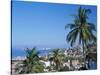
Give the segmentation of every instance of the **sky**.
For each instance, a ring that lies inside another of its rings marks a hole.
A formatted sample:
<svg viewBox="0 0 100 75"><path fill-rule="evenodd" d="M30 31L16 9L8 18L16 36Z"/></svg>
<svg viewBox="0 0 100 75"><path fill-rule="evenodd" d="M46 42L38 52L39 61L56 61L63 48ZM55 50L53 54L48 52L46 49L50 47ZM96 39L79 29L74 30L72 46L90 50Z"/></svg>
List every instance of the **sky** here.
<svg viewBox="0 0 100 75"><path fill-rule="evenodd" d="M96 26L96 12L97 14L96 6L89 6L79 5L63 4L51 3L35 2L31 2L17 1L13 1L12 4L12 47L15 48L20 48L31 47L35 46L39 48L65 48L70 47L70 45L67 41L66 43L66 36L70 30L70 29L65 30L65 25L71 23L73 23L73 19L75 19L70 15L77 13L77 9L81 6L84 8L89 9L93 12L89 15L89 22L91 22L95 24Z"/></svg>

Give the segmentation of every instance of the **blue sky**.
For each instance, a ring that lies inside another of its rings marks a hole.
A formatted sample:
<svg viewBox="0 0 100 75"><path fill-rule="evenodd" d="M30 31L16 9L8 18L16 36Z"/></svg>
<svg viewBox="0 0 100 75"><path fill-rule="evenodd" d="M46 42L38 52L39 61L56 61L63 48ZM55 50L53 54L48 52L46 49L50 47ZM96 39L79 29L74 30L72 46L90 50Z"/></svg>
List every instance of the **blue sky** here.
<svg viewBox="0 0 100 75"><path fill-rule="evenodd" d="M65 30L65 28L64 28L66 24L73 23L73 17L70 15L77 13L77 10L80 5L61 4L49 3L32 2L17 1L13 1L12 6L12 47L15 48L21 48L35 46L39 48L47 48L45 47L52 48L56 48L60 47L61 48L65 48L70 46L69 43L66 42L66 36L70 30ZM89 21L95 24L96 24L96 6L82 6L82 7L87 9L91 9L92 13L89 16Z"/></svg>

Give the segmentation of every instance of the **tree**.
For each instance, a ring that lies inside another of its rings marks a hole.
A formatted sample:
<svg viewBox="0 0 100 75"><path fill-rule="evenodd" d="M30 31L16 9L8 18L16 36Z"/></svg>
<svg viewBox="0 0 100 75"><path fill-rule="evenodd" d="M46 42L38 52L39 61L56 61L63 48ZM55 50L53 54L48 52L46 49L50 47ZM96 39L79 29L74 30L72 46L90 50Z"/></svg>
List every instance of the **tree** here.
<svg viewBox="0 0 100 75"><path fill-rule="evenodd" d="M31 49L27 48L26 51L26 59L20 64L18 65L20 65L19 68L21 68L19 73L22 73L20 74L25 73L40 73L44 71L44 69L43 62L42 64L39 60L39 55L38 57L39 52L37 52L35 47Z"/></svg>
<svg viewBox="0 0 100 75"><path fill-rule="evenodd" d="M67 42L71 42L70 43L72 47L76 42L77 40L79 44L82 45L83 51L84 61L85 63L85 55L86 57L85 53L86 47L87 46L89 42L90 43L96 42L96 38L95 33L96 35L96 29L94 24L87 21L89 21L89 16L88 16L91 12L91 10L89 9L87 9L80 7L79 6L77 14L73 15L74 17L74 22L72 24L68 24L64 27L66 28L70 28L71 30L68 34L66 38Z"/></svg>
<svg viewBox="0 0 100 75"><path fill-rule="evenodd" d="M53 64L56 71L59 71L63 65L64 57L65 57L63 53L61 53L63 52L59 50L61 49L54 49L50 58L50 61L53 61L55 63Z"/></svg>

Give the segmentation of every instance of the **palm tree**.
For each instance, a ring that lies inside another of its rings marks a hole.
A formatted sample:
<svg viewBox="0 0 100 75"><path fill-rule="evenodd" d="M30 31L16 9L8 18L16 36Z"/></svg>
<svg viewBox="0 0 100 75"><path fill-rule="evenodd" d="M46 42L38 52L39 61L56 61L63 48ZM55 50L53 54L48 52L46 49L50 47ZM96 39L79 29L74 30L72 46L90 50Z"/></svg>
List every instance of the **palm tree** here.
<svg viewBox="0 0 100 75"><path fill-rule="evenodd" d="M53 71L52 70L54 64L53 63L53 56L52 58L50 53L48 56L48 60L50 61L50 66L48 67L49 71Z"/></svg>
<svg viewBox="0 0 100 75"><path fill-rule="evenodd" d="M85 63L85 55L86 57L85 53L86 47L88 44L89 43L90 43L96 42L96 36L95 35L96 33L96 29L94 24L89 22L88 23L89 16L88 16L91 12L91 10L89 9L87 9L80 7L79 6L77 14L73 15L74 17L74 22L72 24L68 24L64 27L66 28L70 28L71 30L68 34L66 38L67 42L70 42L71 46L72 46L78 41L81 46L82 44L83 51L84 61ZM95 31L95 34L94 33Z"/></svg>
<svg viewBox="0 0 100 75"><path fill-rule="evenodd" d="M59 71L63 65L64 58L64 54L59 50L61 49L54 49L50 58L50 61L53 61L55 63L52 65L56 65L54 67L56 71Z"/></svg>
<svg viewBox="0 0 100 75"><path fill-rule="evenodd" d="M26 59L21 63L23 64L20 64L19 68L21 68L21 71L18 73L22 73L20 74L25 73L39 73L44 71L44 69L43 62L42 64L39 60L39 55L38 57L39 52L37 52L35 47L31 49L27 48L26 51Z"/></svg>

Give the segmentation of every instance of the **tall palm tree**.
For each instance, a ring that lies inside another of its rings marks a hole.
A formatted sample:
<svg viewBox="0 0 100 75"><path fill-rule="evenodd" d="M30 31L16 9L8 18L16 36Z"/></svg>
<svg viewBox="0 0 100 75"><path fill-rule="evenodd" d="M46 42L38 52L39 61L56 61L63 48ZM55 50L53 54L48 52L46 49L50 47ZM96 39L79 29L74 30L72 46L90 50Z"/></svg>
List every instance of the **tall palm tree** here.
<svg viewBox="0 0 100 75"><path fill-rule="evenodd" d="M68 34L66 38L67 42L70 42L71 46L72 46L78 41L81 46L82 44L83 51L84 61L85 63L85 56L86 44L87 46L89 42L90 43L96 42L96 36L95 35L96 33L96 29L94 24L89 22L88 23L89 19L88 21L89 17L88 15L92 12L91 11L90 9L86 9L81 7L79 7L77 13L78 14L73 15L74 17L74 22L72 24L68 24L64 27L66 28L70 28L71 30ZM95 34L94 33L95 31Z"/></svg>
<svg viewBox="0 0 100 75"><path fill-rule="evenodd" d="M50 60L51 58L52 60L53 61L55 66L54 66L57 72L58 71L59 71L63 65L64 58L64 54L59 50L61 49L55 49L52 53Z"/></svg>
<svg viewBox="0 0 100 75"><path fill-rule="evenodd" d="M42 64L39 60L39 55L38 57L39 52L37 52L35 47L31 49L27 48L26 53L26 59L21 63L23 64L20 64L19 68L21 68L20 72L18 73L39 73L44 71L44 69L43 62Z"/></svg>

